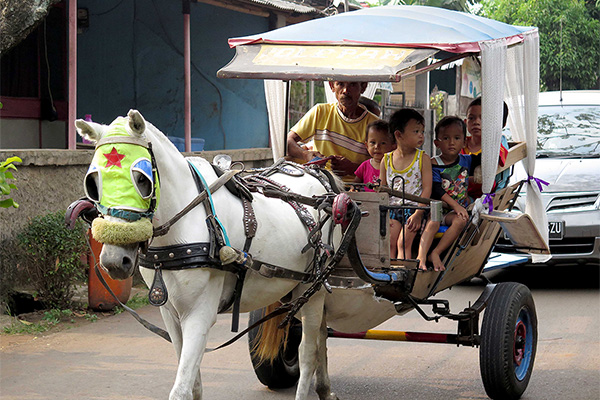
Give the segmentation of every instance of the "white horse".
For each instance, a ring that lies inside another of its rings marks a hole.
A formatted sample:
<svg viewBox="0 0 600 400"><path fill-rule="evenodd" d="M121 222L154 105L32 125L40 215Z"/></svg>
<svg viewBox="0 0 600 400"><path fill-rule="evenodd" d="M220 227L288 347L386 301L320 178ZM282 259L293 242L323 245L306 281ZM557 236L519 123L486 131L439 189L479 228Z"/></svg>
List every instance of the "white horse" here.
<svg viewBox="0 0 600 400"><path fill-rule="evenodd" d="M160 309L179 361L176 378L169 399L202 399L200 365L205 349L209 330L215 322L218 310L232 297L237 278L232 273L212 268L196 268L179 270L166 270L162 272L169 299ZM303 400L307 398L312 378L316 374L316 390L321 400L332 400L338 398L331 390L327 369L326 345L327 325L342 332L359 332L373 327L395 315L396 311L392 302L376 298L369 286L359 289L334 289L331 294L321 288L301 309L297 316L302 322L302 339L299 350L300 377L295 400ZM160 179L160 198L152 220L154 227L162 225L185 207L199 194L188 164L189 159L196 167L208 185L218 179L211 165L201 158L186 159L157 128L145 121L138 111L130 110L124 132L135 142L150 142ZM255 194L252 202L258 225L249 252L254 259L299 272L306 271L311 263L313 251L301 252L307 243L307 230L290 205L282 200ZM241 312L248 312L276 302L293 290L293 298L301 295L308 286L296 280L264 277L250 269L245 277L241 299ZM210 234L205 221L207 214L204 207L198 205L173 225L166 235L152 238L149 246L156 247L210 241ZM242 250L246 238L242 222L243 208L240 200L224 188L211 194L215 212L233 248ZM123 279L131 275L137 262L140 243L113 245L105 243L99 260L112 278ZM270 178L288 187L291 191L306 196L321 195L327 192L318 180L306 174L300 177L277 173ZM96 143L108 134L111 127L77 119L76 124L80 136ZM131 223L117 216L103 215L103 220L116 226ZM150 287L155 273L153 269L140 268L143 278ZM337 227L332 246L337 247L341 235ZM96 189L107 191L106 180L111 178L104 177L104 182L96 181L101 187ZM307 207L316 220L317 210ZM102 160L110 154L95 154ZM137 187L138 193L145 191Z"/></svg>

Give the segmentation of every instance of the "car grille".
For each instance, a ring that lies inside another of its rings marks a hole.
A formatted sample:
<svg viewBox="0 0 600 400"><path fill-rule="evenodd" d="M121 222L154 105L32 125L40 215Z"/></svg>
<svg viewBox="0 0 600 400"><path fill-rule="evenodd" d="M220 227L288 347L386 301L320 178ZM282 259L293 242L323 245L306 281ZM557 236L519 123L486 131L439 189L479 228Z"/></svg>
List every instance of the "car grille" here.
<svg viewBox="0 0 600 400"><path fill-rule="evenodd" d="M598 197L598 192L593 194L587 194L568 196L560 197L556 197L552 199L547 207L547 212L553 212L568 211L568 209L576 207L579 208L581 207L592 206Z"/></svg>
<svg viewBox="0 0 600 400"><path fill-rule="evenodd" d="M593 252L595 239L594 237L584 237L582 238L565 238L561 240L554 241L550 240L550 250L552 254L585 254ZM518 253L510 241L501 236L496 244L495 251L506 253Z"/></svg>

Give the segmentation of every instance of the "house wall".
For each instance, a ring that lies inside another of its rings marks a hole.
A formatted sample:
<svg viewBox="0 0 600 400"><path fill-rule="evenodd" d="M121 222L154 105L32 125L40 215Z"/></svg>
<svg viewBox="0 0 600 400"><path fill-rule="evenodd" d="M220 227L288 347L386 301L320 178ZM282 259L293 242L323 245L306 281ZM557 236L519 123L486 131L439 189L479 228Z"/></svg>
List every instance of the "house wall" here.
<svg viewBox="0 0 600 400"><path fill-rule="evenodd" d="M180 1L139 0L133 1L107 0L103 1L79 0L78 7L89 9L89 27L78 35L78 93L77 116L82 118L89 113L94 121L109 124L116 116L125 115L130 108L138 109L145 117L168 136L184 137L184 75L183 52L183 19ZM205 150L255 148L268 147L268 122L262 80L217 80L216 71L228 63L235 53L227 44L228 37L242 36L268 30L268 19L200 3L192 3L190 21L191 28L192 94L192 138L205 138Z"/></svg>

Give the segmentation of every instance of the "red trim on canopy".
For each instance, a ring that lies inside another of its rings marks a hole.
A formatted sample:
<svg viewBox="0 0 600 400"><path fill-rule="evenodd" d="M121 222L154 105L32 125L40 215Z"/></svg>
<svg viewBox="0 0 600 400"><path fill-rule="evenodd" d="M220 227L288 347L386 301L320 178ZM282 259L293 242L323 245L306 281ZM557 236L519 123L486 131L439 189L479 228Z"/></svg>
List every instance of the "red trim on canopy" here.
<svg viewBox="0 0 600 400"><path fill-rule="evenodd" d="M231 49L241 45L263 44L308 45L358 45L369 46L392 47L415 48L428 48L437 49L453 53L476 53L480 51L479 42L451 43L379 43L345 40L341 42L337 41L302 41L266 40L262 38L253 39L247 38L232 38L227 41ZM505 38L508 46L520 43L524 41L522 33ZM493 41L498 39L489 39Z"/></svg>

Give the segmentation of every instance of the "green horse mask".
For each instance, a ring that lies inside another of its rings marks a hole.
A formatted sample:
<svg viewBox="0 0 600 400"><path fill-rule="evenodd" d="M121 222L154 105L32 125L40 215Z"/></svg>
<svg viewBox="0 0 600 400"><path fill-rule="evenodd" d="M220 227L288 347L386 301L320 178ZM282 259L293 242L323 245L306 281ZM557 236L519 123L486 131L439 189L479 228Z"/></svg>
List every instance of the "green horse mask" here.
<svg viewBox="0 0 600 400"><path fill-rule="evenodd" d="M92 225L92 232L97 241L104 243L120 245L148 240L152 235L151 218L160 198L160 186L149 148L149 143L128 133L128 118L119 117L112 122L103 136L97 143L94 157L85 177L84 184L87 197L95 203L102 214L124 219L131 222L117 222L96 218Z"/></svg>

